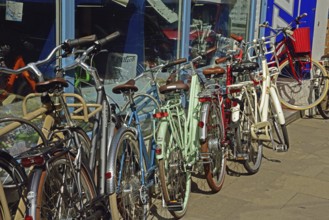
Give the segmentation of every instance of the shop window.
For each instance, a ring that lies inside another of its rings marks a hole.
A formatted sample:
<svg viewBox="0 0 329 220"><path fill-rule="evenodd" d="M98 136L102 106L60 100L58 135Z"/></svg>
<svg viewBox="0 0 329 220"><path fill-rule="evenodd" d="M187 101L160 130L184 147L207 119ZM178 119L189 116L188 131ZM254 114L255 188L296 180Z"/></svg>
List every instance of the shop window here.
<svg viewBox="0 0 329 220"><path fill-rule="evenodd" d="M201 54L204 54L208 51L213 51L205 56L201 66L210 65L214 64L214 57L217 57L225 55L225 50L232 48L233 42L229 37L231 33L239 35L246 38L248 29L249 18L248 13L249 15L250 2L242 0L218 0L214 1L210 0L206 1L200 0L192 4L192 13L190 35L190 57L193 58ZM216 47L215 51L210 49Z"/></svg>
<svg viewBox="0 0 329 220"><path fill-rule="evenodd" d="M9 1L0 0L0 28L1 32L0 37L0 47L4 47L9 48L9 50L1 54L5 64L10 68L14 68L14 66L20 64L21 66L30 62L34 62L45 57L55 46L55 0L49 0L39 1L35 0ZM13 81L15 83L9 87L7 82L10 75L0 74L0 90L3 89L8 91L6 92L17 94L23 96L33 91L30 84L22 75ZM48 72L51 75L54 71L49 68L44 68L43 72L46 76ZM0 99L3 99L7 97L7 93L1 92ZM32 79L35 77L31 74Z"/></svg>

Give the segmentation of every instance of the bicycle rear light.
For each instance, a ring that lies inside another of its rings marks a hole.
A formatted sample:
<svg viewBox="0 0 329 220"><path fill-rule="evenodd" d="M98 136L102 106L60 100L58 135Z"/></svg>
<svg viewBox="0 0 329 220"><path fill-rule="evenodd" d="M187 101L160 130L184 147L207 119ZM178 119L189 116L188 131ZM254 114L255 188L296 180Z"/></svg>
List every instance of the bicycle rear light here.
<svg viewBox="0 0 329 220"><path fill-rule="evenodd" d="M153 113L153 118L158 118L158 119L166 117L169 115L168 112L158 112L154 114Z"/></svg>
<svg viewBox="0 0 329 220"><path fill-rule="evenodd" d="M162 149L161 146L157 146L155 150L155 152L158 156L159 155L162 153Z"/></svg>
<svg viewBox="0 0 329 220"><path fill-rule="evenodd" d="M204 127L204 122L203 121L199 121L198 124L199 127L202 128Z"/></svg>
<svg viewBox="0 0 329 220"><path fill-rule="evenodd" d="M206 102L210 102L211 101L211 97L200 97L199 100L199 102L203 103Z"/></svg>
<svg viewBox="0 0 329 220"><path fill-rule="evenodd" d="M33 217L31 216L25 216L24 220L33 220Z"/></svg>
<svg viewBox="0 0 329 220"><path fill-rule="evenodd" d="M26 168L30 167L34 165L43 165L45 161L43 156L42 155L38 155L38 156L29 157L25 158L22 158L21 161L22 166Z"/></svg>
<svg viewBox="0 0 329 220"><path fill-rule="evenodd" d="M105 174L105 178L108 179L112 178L112 173L110 172L106 172Z"/></svg>

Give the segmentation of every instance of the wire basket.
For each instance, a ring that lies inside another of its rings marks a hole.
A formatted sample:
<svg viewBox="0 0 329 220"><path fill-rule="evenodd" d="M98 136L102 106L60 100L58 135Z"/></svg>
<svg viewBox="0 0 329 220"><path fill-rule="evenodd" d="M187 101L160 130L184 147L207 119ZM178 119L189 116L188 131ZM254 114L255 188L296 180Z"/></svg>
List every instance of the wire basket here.
<svg viewBox="0 0 329 220"><path fill-rule="evenodd" d="M291 39L291 43L296 54L305 53L309 53L311 52L310 35L310 28L308 27L302 27L304 28L299 28L295 30L292 36L294 40Z"/></svg>

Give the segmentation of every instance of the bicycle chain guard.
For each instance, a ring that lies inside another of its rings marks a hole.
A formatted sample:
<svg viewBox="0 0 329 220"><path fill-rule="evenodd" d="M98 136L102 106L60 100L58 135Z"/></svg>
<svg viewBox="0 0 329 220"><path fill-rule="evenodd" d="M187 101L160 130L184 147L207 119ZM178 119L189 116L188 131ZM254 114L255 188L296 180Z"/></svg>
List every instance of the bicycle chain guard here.
<svg viewBox="0 0 329 220"><path fill-rule="evenodd" d="M251 134L253 139L266 141L270 141L271 139L270 133L271 131L271 126L269 122L267 121L262 122L256 123L251 126Z"/></svg>

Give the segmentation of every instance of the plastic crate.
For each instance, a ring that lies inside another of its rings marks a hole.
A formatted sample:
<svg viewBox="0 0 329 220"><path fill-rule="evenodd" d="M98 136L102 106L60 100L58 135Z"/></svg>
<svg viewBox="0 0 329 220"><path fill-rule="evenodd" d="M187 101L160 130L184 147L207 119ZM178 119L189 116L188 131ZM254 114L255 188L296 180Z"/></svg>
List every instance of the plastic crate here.
<svg viewBox="0 0 329 220"><path fill-rule="evenodd" d="M302 27L304 28L299 28L295 30L292 36L295 40L291 40L292 45L295 53L310 53L311 51L310 32L310 28L308 27Z"/></svg>

